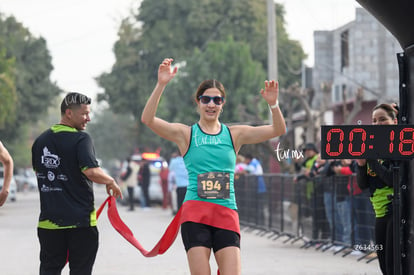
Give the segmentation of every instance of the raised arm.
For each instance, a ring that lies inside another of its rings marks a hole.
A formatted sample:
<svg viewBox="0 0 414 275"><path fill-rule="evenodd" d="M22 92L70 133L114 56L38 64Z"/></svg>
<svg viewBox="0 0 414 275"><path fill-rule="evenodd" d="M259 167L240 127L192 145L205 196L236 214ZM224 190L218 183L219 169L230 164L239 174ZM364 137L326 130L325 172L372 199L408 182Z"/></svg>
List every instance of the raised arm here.
<svg viewBox="0 0 414 275"><path fill-rule="evenodd" d="M166 86L169 82L176 74L178 70L176 66L172 71L171 66L173 59L169 58L165 58L159 66L158 73L158 80L156 85L145 106L141 116L141 121L146 125L153 131L158 135L177 144L181 152L185 151L187 147L186 144L186 133L190 131L188 126L178 123L171 123L164 120L160 118L156 117L156 113L159 103L161 96L163 93Z"/></svg>
<svg viewBox="0 0 414 275"><path fill-rule="evenodd" d="M270 108L272 115L272 124L270 125L259 126L237 125L231 127L232 134L234 139L236 150L240 149L243 144L250 144L259 143L284 134L286 131L286 127L284 118L282 113L279 107L278 98L279 92L278 85L277 81L271 80L273 81L265 81L265 89L262 89L260 92L262 96L266 101Z"/></svg>
<svg viewBox="0 0 414 275"><path fill-rule="evenodd" d="M5 148L1 142L0 143L0 161L4 168L3 186L0 192L0 206L2 206L5 202L8 196L9 192L10 185L13 173L13 160L7 149Z"/></svg>

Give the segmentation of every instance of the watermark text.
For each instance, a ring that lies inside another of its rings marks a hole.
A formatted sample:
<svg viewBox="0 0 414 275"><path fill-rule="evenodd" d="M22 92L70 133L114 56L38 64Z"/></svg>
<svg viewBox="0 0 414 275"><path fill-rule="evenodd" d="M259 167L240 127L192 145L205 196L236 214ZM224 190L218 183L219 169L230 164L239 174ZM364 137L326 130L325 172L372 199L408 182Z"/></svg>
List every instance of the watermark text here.
<svg viewBox="0 0 414 275"><path fill-rule="evenodd" d="M280 144L279 142L275 151L277 156L278 161L280 161L286 159L303 159L304 157L303 152L302 150L290 149L285 150L280 148Z"/></svg>

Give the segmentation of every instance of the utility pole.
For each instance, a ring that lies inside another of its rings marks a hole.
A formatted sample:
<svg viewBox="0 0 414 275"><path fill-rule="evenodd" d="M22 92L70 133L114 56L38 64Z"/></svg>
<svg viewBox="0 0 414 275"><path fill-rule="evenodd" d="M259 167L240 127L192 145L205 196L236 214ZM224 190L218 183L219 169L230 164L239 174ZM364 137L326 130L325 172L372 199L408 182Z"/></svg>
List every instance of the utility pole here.
<svg viewBox="0 0 414 275"><path fill-rule="evenodd" d="M276 20L276 9L275 5L274 0L267 0L267 7L268 29L268 80L278 80L278 68L277 47L277 43Z"/></svg>
<svg viewBox="0 0 414 275"><path fill-rule="evenodd" d="M268 80L278 80L278 73L277 52L277 46L276 23L276 10L274 0L266 0L267 2L268 33L268 76ZM272 114L269 109L269 120L272 124Z"/></svg>

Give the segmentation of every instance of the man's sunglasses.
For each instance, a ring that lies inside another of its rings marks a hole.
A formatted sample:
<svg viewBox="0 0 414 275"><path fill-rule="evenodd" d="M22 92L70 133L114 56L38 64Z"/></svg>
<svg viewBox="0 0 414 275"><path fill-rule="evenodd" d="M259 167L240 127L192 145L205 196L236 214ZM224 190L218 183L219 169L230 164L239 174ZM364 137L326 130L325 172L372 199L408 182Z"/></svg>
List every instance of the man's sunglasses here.
<svg viewBox="0 0 414 275"><path fill-rule="evenodd" d="M214 104L219 105L223 104L224 102L224 97L216 96L213 97L203 95L198 97L201 103L205 104L209 104L213 99Z"/></svg>

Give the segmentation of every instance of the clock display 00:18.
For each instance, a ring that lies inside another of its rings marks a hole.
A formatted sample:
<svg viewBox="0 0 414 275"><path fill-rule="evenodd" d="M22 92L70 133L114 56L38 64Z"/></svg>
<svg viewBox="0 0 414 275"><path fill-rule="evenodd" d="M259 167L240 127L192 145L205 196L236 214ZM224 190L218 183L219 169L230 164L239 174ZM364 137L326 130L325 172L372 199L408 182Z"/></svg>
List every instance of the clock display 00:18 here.
<svg viewBox="0 0 414 275"><path fill-rule="evenodd" d="M390 159L401 160L414 158L414 125L331 125L327 126L321 126L321 157L324 159Z"/></svg>

